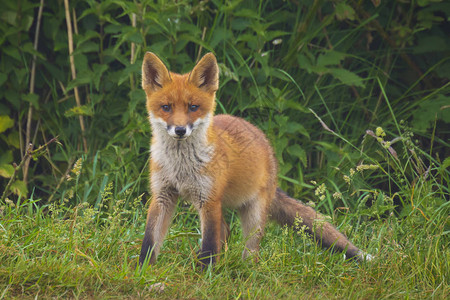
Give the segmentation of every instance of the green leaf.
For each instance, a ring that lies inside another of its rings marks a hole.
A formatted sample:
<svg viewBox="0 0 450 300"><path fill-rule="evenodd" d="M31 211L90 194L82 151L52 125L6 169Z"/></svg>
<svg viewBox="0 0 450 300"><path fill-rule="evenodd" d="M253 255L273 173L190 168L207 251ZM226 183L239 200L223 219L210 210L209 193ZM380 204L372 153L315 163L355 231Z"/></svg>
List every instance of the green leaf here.
<svg viewBox="0 0 450 300"><path fill-rule="evenodd" d="M248 28L250 24L251 23L249 19L245 18L234 18L231 22L231 28L235 30L240 30L238 31L244 30Z"/></svg>
<svg viewBox="0 0 450 300"><path fill-rule="evenodd" d="M69 82L69 83L66 88L66 91L70 91L71 90L75 87L80 85L92 83L95 79L94 73L89 70L84 70L78 74L76 79Z"/></svg>
<svg viewBox="0 0 450 300"><path fill-rule="evenodd" d="M110 24L104 27L104 33L109 34L113 34L121 32L122 30L123 25L114 24Z"/></svg>
<svg viewBox="0 0 450 300"><path fill-rule="evenodd" d="M27 185L22 181L21 180L17 180L11 184L11 189L13 192L15 194L19 196L26 197L28 193Z"/></svg>
<svg viewBox="0 0 450 300"><path fill-rule="evenodd" d="M3 94L6 99L14 108L14 109L19 110L21 105L21 103L20 98L21 100L20 94L16 91L12 89L8 89L4 91L4 94Z"/></svg>
<svg viewBox="0 0 450 300"><path fill-rule="evenodd" d="M310 111L303 105L298 101L288 100L290 101L286 101L285 104L286 108L289 108L297 110L305 113L309 113Z"/></svg>
<svg viewBox="0 0 450 300"><path fill-rule="evenodd" d="M299 133L305 136L309 139L310 139L310 136L308 132L302 124L295 122L288 122L286 126L286 132L292 134L297 134Z"/></svg>
<svg viewBox="0 0 450 300"><path fill-rule="evenodd" d="M437 16L432 12L431 12L423 10L417 13L417 19L420 25L425 28L427 29L431 29L433 25L434 24L442 22L445 20L443 17Z"/></svg>
<svg viewBox="0 0 450 300"><path fill-rule="evenodd" d="M299 53L297 59L299 67L304 69L307 70L308 73L310 73L313 71L311 70L312 66L311 61L309 57L302 53Z"/></svg>
<svg viewBox="0 0 450 300"><path fill-rule="evenodd" d="M6 139L6 143L7 141L8 145L11 145L17 149L21 148L20 147L20 140L19 133L18 131L14 131L10 133Z"/></svg>
<svg viewBox="0 0 450 300"><path fill-rule="evenodd" d="M16 26L17 14L17 12L12 11L4 10L0 16L0 19L4 22L13 26Z"/></svg>
<svg viewBox="0 0 450 300"><path fill-rule="evenodd" d="M130 74L139 74L139 73L141 69L141 64L139 63L134 63L136 64L131 64L124 68L121 74L117 84L120 86L121 84L130 78Z"/></svg>
<svg viewBox="0 0 450 300"><path fill-rule="evenodd" d="M132 42L138 44L143 44L144 42L144 40L142 34L139 32L132 32L124 36L124 37L127 41Z"/></svg>
<svg viewBox="0 0 450 300"><path fill-rule="evenodd" d="M4 151L0 156L0 165L7 164L9 164L13 162L13 158L12 151L10 150L6 151Z"/></svg>
<svg viewBox="0 0 450 300"><path fill-rule="evenodd" d="M332 68L330 69L329 69L331 74L337 79L341 81L343 83L347 85L352 86L364 87L363 79L354 73L345 69L337 68Z"/></svg>
<svg viewBox="0 0 450 300"><path fill-rule="evenodd" d="M318 59L317 60L317 66L328 66L332 65L334 66L339 65L344 58L345 58L345 54L335 51L327 51L324 53L319 55Z"/></svg>
<svg viewBox="0 0 450 300"><path fill-rule="evenodd" d="M87 42L81 44L76 48L75 53L75 54L84 53L93 53L91 52L98 53L99 51L99 44L95 42L91 41L87 41Z"/></svg>
<svg viewBox="0 0 450 300"><path fill-rule="evenodd" d="M5 46L7 47L2 47L2 52L6 53L9 56L17 60L17 61L21 61L21 57L20 53L17 49L16 47L10 46Z"/></svg>
<svg viewBox="0 0 450 300"><path fill-rule="evenodd" d="M31 42L27 42L21 47L21 51L35 55L41 59L44 60L46 59L45 56L36 50L34 48L33 44Z"/></svg>
<svg viewBox="0 0 450 300"><path fill-rule="evenodd" d="M425 36L420 36L417 41L417 45L412 48L414 54L434 53L443 52L448 52L450 49L450 44L448 40L448 38L435 35L427 36L429 35L423 35Z"/></svg>
<svg viewBox="0 0 450 300"><path fill-rule="evenodd" d="M445 170L446 168L450 167L450 156L448 157L443 161L441 166L441 170Z"/></svg>
<svg viewBox="0 0 450 300"><path fill-rule="evenodd" d="M345 19L351 20L355 20L355 12L353 8L343 2L337 4L335 9L336 17L339 20L347 20Z"/></svg>
<svg viewBox="0 0 450 300"><path fill-rule="evenodd" d="M450 102L450 97L439 95L432 99L427 100L421 103L418 108L414 111L413 116L413 120L412 124L414 128L418 130L423 131L433 126L435 119L444 121L442 122L450 123L450 108L448 105Z"/></svg>
<svg viewBox="0 0 450 300"><path fill-rule="evenodd" d="M256 11L246 8L244 8L234 12L233 14L237 17L243 17L251 19L260 19L260 17Z"/></svg>
<svg viewBox="0 0 450 300"><path fill-rule="evenodd" d="M22 98L23 100L28 102L36 109L40 108L39 107L39 97L38 95L33 93L34 94L26 94L22 96Z"/></svg>
<svg viewBox="0 0 450 300"><path fill-rule="evenodd" d="M13 176L14 172L14 167L12 165L8 164L4 164L0 165L0 176L7 178L11 178Z"/></svg>
<svg viewBox="0 0 450 300"><path fill-rule="evenodd" d="M0 86L2 86L6 81L8 77L7 74L3 73L0 73Z"/></svg>
<svg viewBox="0 0 450 300"><path fill-rule="evenodd" d="M275 151L280 162L280 166L282 164L284 164L284 162L282 158L282 154L285 150L289 142L288 138L286 137L280 137L282 138L278 138L276 143L274 144L275 150Z"/></svg>
<svg viewBox="0 0 450 300"><path fill-rule="evenodd" d="M101 80L103 74L107 69L108 71L108 66L105 64L95 64L93 65L94 79L94 85L97 91L99 91L100 80Z"/></svg>
<svg viewBox="0 0 450 300"><path fill-rule="evenodd" d="M278 30L274 31L266 31L265 33L266 39L267 41L271 41L281 36L289 35L289 32L281 31Z"/></svg>
<svg viewBox="0 0 450 300"><path fill-rule="evenodd" d="M9 117L10 116L4 115L0 115L0 133L1 133L14 126L14 120Z"/></svg>
<svg viewBox="0 0 450 300"><path fill-rule="evenodd" d="M233 37L232 31L221 27L215 30L211 40L210 43L210 47L213 49L220 43L222 42L225 43L230 39Z"/></svg>
<svg viewBox="0 0 450 300"><path fill-rule="evenodd" d="M298 144L293 144L295 145L292 145L287 148L287 152L292 155L298 158L304 167L307 163L307 158L305 150L301 148Z"/></svg>
<svg viewBox="0 0 450 300"><path fill-rule="evenodd" d="M64 114L67 117L80 116L78 115L89 116L93 116L94 113L93 112L91 107L86 105L82 105L80 106L76 106L66 111Z"/></svg>

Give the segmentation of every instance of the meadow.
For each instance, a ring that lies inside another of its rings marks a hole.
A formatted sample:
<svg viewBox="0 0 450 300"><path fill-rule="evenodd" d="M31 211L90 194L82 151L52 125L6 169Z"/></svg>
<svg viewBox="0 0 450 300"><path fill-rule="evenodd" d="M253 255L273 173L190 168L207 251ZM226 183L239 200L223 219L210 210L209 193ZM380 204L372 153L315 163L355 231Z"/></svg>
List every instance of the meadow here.
<svg viewBox="0 0 450 300"><path fill-rule="evenodd" d="M303 1L138 1L106 0L22 1L4 0L0 5L0 210L0 299L23 298L102 298L323 299L445 299L449 297L450 257L450 39L450 2L436 0L402 1L309 0ZM301 228L281 228L269 223L262 241L259 262L241 260L244 247L239 221L234 211L225 212L232 234L215 267L200 271L195 257L201 240L196 210L181 199L156 265L138 267L138 257L144 231L146 212L151 196L148 187L149 142L151 135L140 78L142 59L147 50L158 54L172 71L187 72L204 53L215 52L220 68L220 88L217 94L217 111L242 117L264 130L273 146L279 163L279 185L291 195L320 211L361 249L374 256L373 260L359 263L316 245Z"/></svg>

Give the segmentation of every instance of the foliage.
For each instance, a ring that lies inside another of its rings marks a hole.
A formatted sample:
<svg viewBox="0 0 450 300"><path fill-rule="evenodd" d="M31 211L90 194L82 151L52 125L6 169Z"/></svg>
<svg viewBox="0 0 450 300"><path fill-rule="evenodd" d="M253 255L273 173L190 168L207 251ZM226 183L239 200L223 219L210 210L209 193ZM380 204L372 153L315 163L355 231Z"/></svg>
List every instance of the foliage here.
<svg viewBox="0 0 450 300"><path fill-rule="evenodd" d="M65 239L53 249L41 248L57 254L70 248L65 262L71 266L56 267L55 274L77 270L80 279L88 272L95 287L82 288L81 296L100 295L101 282L120 282L122 291L130 291L129 282L146 287L171 271L162 267L145 275L131 271L142 232L143 218L137 200L147 201L149 139L151 135L140 85L140 68L145 51L153 51L163 59L171 70L186 73L205 52L214 52L218 59L221 73L217 113L228 113L244 117L264 130L272 142L278 159L281 187L297 197L309 201L321 211L332 216L361 242L389 257L360 274L357 268L346 271L346 263L338 263L334 256L326 256L327 263L318 267L314 260L292 262L307 267L290 276L302 275L305 282L315 287L323 283L343 293L355 279L370 282L378 279L376 289L364 297L376 297L383 293L381 283L412 275L409 292L420 298L420 289L448 293L448 286L439 287L445 268L437 256L448 259L450 160L449 152L450 88L450 3L438 0L400 1L313 0L299 1L186 1L71 0L67 11L63 0L42 2L3 0L0 8L0 190L5 192L6 202L1 204L3 217L0 229L11 234L0 246L9 249L25 247L31 242L19 239L20 223L31 239L42 235L37 227L59 237L79 234L77 242ZM267 243L275 250L259 268L256 278L273 287L279 275L264 275L264 268L279 268L269 262L284 259L275 244L280 242L271 227ZM5 275L19 261L17 277L21 279L29 256L11 255L1 267L1 282L10 281L16 292L20 284ZM232 278L247 278L254 267L238 262L238 252L232 252L228 284L236 283ZM213 272L205 276L188 273L203 285L218 282ZM117 214L118 206L130 220L121 217L122 230L107 219ZM46 276L22 283L35 294ZM179 217L193 229L194 215L180 209ZM190 258L179 258L166 265L190 268ZM249 291L258 292L260 286L243 284L239 290L242 296ZM291 281L287 280L273 295L287 295ZM331 270L341 278L331 282L319 277ZM94 217L86 227L78 228L78 219ZM32 159L27 153L33 149L46 149ZM60 239L48 237L34 247L56 241ZM298 255L292 245L280 252ZM367 241L371 229L380 242ZM386 277L376 276L376 267L387 271ZM406 264L420 264L408 275ZM76 269L75 265L84 259L86 269ZM36 273L49 266L36 264ZM102 273L120 273L104 279ZM402 262L398 270L388 264ZM197 290L191 297L205 297ZM228 261L217 267L223 272ZM62 258L55 254L48 262ZM118 257L123 266L114 266ZM324 296L334 296L328 289ZM48 275L49 282L58 276ZM47 143L57 137L58 143ZM106 239L112 245L103 247Z"/></svg>

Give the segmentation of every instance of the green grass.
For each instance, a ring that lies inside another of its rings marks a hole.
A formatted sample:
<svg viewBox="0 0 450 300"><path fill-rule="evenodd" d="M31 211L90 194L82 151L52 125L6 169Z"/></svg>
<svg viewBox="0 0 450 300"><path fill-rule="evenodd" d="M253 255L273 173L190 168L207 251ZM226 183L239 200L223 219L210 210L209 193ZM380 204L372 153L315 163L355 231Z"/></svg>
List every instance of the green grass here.
<svg viewBox="0 0 450 300"><path fill-rule="evenodd" d="M376 299L385 298L444 299L449 296L449 266L448 233L443 230L449 219L444 209L432 218L436 226L416 226L417 219L424 219L418 209L402 220L392 216L378 220L359 222L357 217L350 216L340 223L340 229L348 233L354 243L375 256L374 261L359 263L344 260L342 255L323 250L311 242L304 234L270 224L262 243L259 262L241 260L243 245L238 220L230 215L232 235L228 245L228 250L223 252L215 268L200 272L196 266L195 253L198 248L198 224L193 209L179 208L156 265L142 269L136 268L145 221L145 210L138 200L128 208L118 205L113 206L111 213L101 213L83 204L68 209L65 205L39 206L38 201L28 200L16 205L2 206L0 233L0 298L50 298L54 297L87 298L214 298L218 299L233 298L265 299L288 298L330 298L338 299L353 298Z"/></svg>

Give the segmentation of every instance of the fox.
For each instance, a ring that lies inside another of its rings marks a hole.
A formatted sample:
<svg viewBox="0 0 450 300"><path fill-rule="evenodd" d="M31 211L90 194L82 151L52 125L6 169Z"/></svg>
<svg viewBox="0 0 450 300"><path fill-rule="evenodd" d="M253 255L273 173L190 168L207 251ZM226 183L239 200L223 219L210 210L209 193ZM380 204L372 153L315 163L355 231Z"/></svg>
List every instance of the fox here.
<svg viewBox="0 0 450 300"><path fill-rule="evenodd" d="M228 208L236 211L240 220L245 247L241 258L257 257L267 221L274 221L283 226L305 225L308 233L323 247L343 252L347 258L353 258L361 261L371 258L352 243L320 214L311 207L289 196L279 188L277 182L278 166L273 149L264 133L258 128L242 118L224 114L214 115L216 104L216 92L219 87L219 69L216 57L211 53L205 54L188 74L180 74L171 72L157 55L151 52L146 52L142 65L142 86L146 96L146 106L152 132L150 151L150 178L151 200L148 210L144 235L139 260L141 266L146 262L154 265L171 222L179 198L192 204L199 215L201 235L201 245L197 255L198 260L202 266L212 265L218 261L220 252L230 234L230 229L224 218L224 209Z"/></svg>

